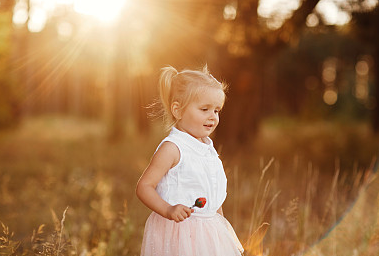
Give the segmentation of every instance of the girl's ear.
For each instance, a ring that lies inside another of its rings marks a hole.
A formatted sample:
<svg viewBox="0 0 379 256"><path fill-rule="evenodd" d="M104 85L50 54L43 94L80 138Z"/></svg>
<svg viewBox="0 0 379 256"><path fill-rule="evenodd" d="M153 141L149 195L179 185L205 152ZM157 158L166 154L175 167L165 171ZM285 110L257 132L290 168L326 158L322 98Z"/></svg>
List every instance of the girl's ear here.
<svg viewBox="0 0 379 256"><path fill-rule="evenodd" d="M180 120L181 118L181 114L180 103L176 101L172 103L171 107L171 111L173 115L176 118L174 119Z"/></svg>

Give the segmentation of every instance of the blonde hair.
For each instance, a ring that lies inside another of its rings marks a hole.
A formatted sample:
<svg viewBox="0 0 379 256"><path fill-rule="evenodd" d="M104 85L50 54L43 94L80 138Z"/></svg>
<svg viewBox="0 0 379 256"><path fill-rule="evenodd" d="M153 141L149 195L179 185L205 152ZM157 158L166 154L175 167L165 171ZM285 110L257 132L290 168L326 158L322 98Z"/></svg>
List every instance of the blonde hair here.
<svg viewBox="0 0 379 256"><path fill-rule="evenodd" d="M200 93L203 88L210 87L220 89L225 93L227 85L218 81L210 74L206 64L201 71L197 70L183 70L179 73L173 66L168 66L163 68L160 76L159 85L160 99L163 106L163 117L168 130L175 126L178 120L174 116L171 111L171 104L176 101L180 104L180 109L184 110L189 103Z"/></svg>

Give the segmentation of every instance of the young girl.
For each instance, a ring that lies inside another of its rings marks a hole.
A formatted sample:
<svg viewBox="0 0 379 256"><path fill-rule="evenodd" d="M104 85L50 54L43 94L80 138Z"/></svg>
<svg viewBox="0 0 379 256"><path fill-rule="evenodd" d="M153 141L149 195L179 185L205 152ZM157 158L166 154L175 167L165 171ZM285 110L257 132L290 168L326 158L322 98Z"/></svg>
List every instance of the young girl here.
<svg viewBox="0 0 379 256"><path fill-rule="evenodd" d="M222 205L226 197L227 181L222 164L209 136L215 129L219 122L219 115L225 100L225 86L209 74L206 67L202 71L184 70L179 72L171 66L162 69L160 80L160 96L165 112L164 116L171 131L169 135L160 143L149 165L138 182L136 192L139 199L153 211L146 222L141 252L141 256L227 256L242 255L243 249L231 225L223 216ZM206 205L202 208L193 207L197 198L206 198Z"/></svg>

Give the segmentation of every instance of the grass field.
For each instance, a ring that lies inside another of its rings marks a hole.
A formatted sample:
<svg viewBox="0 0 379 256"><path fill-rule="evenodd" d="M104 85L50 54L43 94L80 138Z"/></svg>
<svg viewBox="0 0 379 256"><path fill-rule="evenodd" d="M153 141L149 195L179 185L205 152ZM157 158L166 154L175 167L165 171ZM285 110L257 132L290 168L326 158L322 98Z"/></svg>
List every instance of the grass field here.
<svg viewBox="0 0 379 256"><path fill-rule="evenodd" d="M150 135L141 135L129 127L123 140L116 143L109 143L106 138L106 128L102 123L68 117L45 117L25 119L18 129L0 131L0 220L3 224L0 228L0 255L139 255L145 220L150 212L136 197L134 191L136 183L164 134L158 126L153 128ZM246 243L253 232L265 221L270 224L263 241L263 255L379 255L379 184L373 171L378 151L379 139L366 124L314 122L310 124L288 119L271 119L264 122L256 139L235 154L222 155L227 151L219 147L228 179L228 197L223 206L225 215L232 224L242 243ZM257 239L263 238L263 234L255 233Z"/></svg>

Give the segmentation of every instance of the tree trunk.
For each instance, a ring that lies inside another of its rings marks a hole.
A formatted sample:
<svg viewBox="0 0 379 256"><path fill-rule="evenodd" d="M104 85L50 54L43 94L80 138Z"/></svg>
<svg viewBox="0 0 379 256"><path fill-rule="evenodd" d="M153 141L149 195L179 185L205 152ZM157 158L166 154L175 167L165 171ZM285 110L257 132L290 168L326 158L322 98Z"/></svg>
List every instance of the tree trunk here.
<svg viewBox="0 0 379 256"><path fill-rule="evenodd" d="M379 46L377 45L376 44L376 49L374 55L374 68L375 80L374 93L375 103L374 107L372 111L372 124L373 128L376 133L379 133Z"/></svg>
<svg viewBox="0 0 379 256"><path fill-rule="evenodd" d="M223 56L224 61L234 62L234 64L224 65L221 72L224 77L226 73L227 80L231 85L227 97L226 105L221 117L222 119L216 135L217 142L226 145L233 150L234 145L243 145L258 132L259 124L263 116L270 112L276 101L272 97L273 93L275 96L276 89L273 81L274 71L272 67L273 63L273 57L288 46L291 43L296 42L308 16L320 0L306 0L302 2L302 6L294 12L293 16L286 21L280 29L268 33L259 25L257 12L258 0L250 0L248 1L239 1L238 6L239 11L234 24L237 32L243 26L245 34L244 43L251 51L250 55L241 57L233 56L227 52L227 46L219 50L216 56ZM234 42L233 35L230 39L231 43L240 43L238 41ZM231 65L234 67L232 71L230 69ZM228 101L233 102L229 106Z"/></svg>

